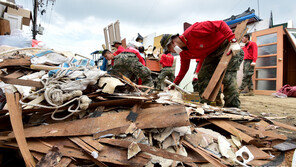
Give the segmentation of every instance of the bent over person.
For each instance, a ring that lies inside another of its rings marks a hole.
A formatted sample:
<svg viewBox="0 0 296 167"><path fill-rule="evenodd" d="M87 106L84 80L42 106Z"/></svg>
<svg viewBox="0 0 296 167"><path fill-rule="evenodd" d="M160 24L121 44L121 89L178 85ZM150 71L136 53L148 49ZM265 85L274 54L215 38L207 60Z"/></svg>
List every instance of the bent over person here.
<svg viewBox="0 0 296 167"><path fill-rule="evenodd" d="M240 47L235 38L234 34L229 27L224 21L207 21L203 22L198 22L189 27L182 35L178 35L164 34L160 42L164 49L174 53L179 53L181 60L181 66L180 71L174 82L177 86L182 80L187 72L189 68L191 59L200 59L200 61L203 61L201 68L198 75L198 79L195 90L198 90L199 94L202 95L208 84L221 58L229 43L230 43L230 49L233 53L232 59L230 61L226 70L225 76L222 82L224 85L224 93L225 107L240 107L240 103L236 78L237 70L238 70L243 58L243 51ZM205 99L201 99L201 103L208 103L209 101ZM220 97L219 95L216 97Z"/></svg>
<svg viewBox="0 0 296 167"><path fill-rule="evenodd" d="M110 69L110 74L116 75L117 76L121 76L121 74L129 78L133 76L135 76L142 79L142 84L151 87L153 87L153 83L151 75L151 71L141 63L140 63L138 58L135 53L131 52L127 52L126 50L115 56L107 49L102 52L102 56L103 56L108 60L114 60L114 64L111 70Z"/></svg>

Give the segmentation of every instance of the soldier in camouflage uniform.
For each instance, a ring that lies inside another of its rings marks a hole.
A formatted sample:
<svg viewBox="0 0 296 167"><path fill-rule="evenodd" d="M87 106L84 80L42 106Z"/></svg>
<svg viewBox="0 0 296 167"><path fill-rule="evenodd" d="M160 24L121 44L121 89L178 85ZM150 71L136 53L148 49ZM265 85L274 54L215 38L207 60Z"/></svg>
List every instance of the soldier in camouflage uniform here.
<svg viewBox="0 0 296 167"><path fill-rule="evenodd" d="M224 86L223 94L224 94L225 103L224 107L231 107L235 106L239 107L240 105L239 94L237 91L238 86L237 85L237 72L243 59L244 55L244 53L242 49L237 53L237 54L233 56L227 67L225 76L222 82ZM228 42L226 40L217 50L205 58L200 71L199 71L197 84L194 85L194 90L202 94L206 88L224 52L227 46ZM202 104L203 103L208 103L210 102L204 99L201 99ZM220 96L220 92L217 97L219 98Z"/></svg>
<svg viewBox="0 0 296 167"><path fill-rule="evenodd" d="M151 75L151 71L149 69L139 62L139 60L135 54L136 53L127 52L123 52L116 56L115 56L108 50L104 50L102 54L107 60L113 60L114 58L114 65L110 71L110 74L121 76L120 74L121 74L129 78L132 78L130 77L135 76L142 79L142 84L151 87L153 87L153 83Z"/></svg>

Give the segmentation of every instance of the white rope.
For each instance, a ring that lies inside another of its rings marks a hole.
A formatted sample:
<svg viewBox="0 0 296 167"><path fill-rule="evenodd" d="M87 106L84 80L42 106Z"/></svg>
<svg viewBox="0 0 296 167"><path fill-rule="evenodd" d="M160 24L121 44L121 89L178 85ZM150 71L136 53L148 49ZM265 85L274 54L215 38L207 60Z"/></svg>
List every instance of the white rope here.
<svg viewBox="0 0 296 167"><path fill-rule="evenodd" d="M90 101L87 96L82 96L82 92L80 96L81 97L74 97L77 96L77 91L75 96L74 92L76 91L72 91L73 94L66 94L61 90L60 85L67 82L72 80L66 77L75 71L80 70L86 70L86 68L84 67L77 67L70 65L70 67L66 70L59 70L53 77L41 80L42 85L43 84L44 88L41 89L35 92L34 92L20 100L20 103L23 105L51 109L55 109L55 111L51 114L51 118L54 120L62 120L66 119L76 113L77 113L83 110L79 110L80 107L80 109L85 108L85 104L82 104L82 100L84 103L85 101L89 104ZM44 92L44 97L46 101L49 105L33 104L22 102L26 99L34 95L38 95L42 92ZM58 111L59 113L59 108L61 108L66 106L76 101L77 101L77 107L74 109L71 108L75 105L73 104L67 108L69 113L70 111L70 114L69 114L64 117L60 118L56 118L55 115ZM72 99L64 103L64 97L71 98L73 98ZM71 95L73 96L71 97L67 97L66 95L70 96Z"/></svg>

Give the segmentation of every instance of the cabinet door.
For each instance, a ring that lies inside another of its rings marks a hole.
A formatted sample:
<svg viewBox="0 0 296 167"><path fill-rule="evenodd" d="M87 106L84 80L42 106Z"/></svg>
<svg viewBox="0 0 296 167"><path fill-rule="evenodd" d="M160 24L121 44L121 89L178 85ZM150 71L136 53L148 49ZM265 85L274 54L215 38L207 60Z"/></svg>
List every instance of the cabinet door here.
<svg viewBox="0 0 296 167"><path fill-rule="evenodd" d="M284 31L282 26L273 28L259 31L252 33L252 41L256 42L258 46L258 58L256 64L255 71L253 76L254 88L255 93L258 94L270 95L270 94L275 92L281 88L283 83L283 35Z"/></svg>

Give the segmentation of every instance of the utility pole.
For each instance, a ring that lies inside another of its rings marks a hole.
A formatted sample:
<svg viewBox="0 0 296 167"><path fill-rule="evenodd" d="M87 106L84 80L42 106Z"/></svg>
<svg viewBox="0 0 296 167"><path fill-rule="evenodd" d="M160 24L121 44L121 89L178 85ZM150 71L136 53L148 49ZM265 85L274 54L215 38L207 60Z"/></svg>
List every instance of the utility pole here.
<svg viewBox="0 0 296 167"><path fill-rule="evenodd" d="M34 5L33 14L33 22L32 20L33 24L33 28L32 31L33 39L36 39L37 31L37 16L38 4L38 0L34 0L34 4L32 5Z"/></svg>

